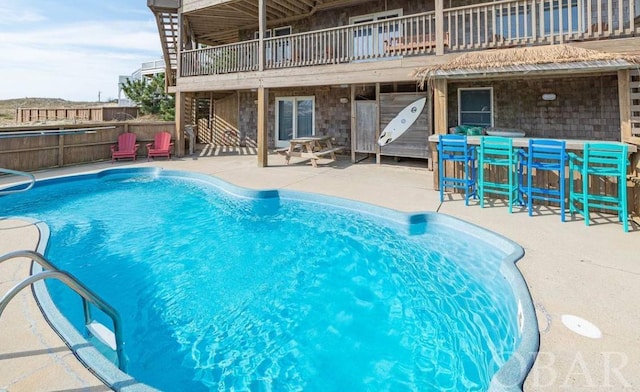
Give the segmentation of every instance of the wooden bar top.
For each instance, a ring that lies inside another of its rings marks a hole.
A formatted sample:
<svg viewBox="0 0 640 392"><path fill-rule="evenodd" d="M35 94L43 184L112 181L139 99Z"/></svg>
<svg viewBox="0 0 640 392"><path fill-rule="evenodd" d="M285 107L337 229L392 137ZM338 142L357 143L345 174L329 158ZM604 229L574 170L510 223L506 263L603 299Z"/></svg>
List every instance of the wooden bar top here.
<svg viewBox="0 0 640 392"><path fill-rule="evenodd" d="M562 140L566 141L566 150L582 151L585 143L589 142L596 143L601 143L612 142L614 141L594 140L568 139L554 139L548 138L552 140ZM532 138L525 137L513 137L513 147L528 147L529 140ZM471 145L479 145L480 141L480 136L467 136L467 143ZM627 143L629 153L637 152L637 145ZM429 135L429 142L437 143L439 134ZM545 139L543 138L533 138L534 139Z"/></svg>
<svg viewBox="0 0 640 392"><path fill-rule="evenodd" d="M303 143L317 141L322 141L327 140L332 138L332 136L326 135L324 136L314 136L300 137L288 140L290 141L288 142L299 143Z"/></svg>

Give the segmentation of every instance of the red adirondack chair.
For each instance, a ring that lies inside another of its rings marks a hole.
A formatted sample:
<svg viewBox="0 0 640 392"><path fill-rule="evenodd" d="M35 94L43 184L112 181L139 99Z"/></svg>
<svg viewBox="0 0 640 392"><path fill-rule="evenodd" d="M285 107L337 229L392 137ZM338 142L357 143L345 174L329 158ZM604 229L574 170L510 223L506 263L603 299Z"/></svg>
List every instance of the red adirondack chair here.
<svg viewBox="0 0 640 392"><path fill-rule="evenodd" d="M171 142L171 135L168 131L164 131L155 134L154 141L153 143L149 143L146 145L148 152L148 160L154 157L166 157L171 160L171 147L175 144Z"/></svg>
<svg viewBox="0 0 640 392"><path fill-rule="evenodd" d="M112 163L118 159L127 158L131 158L136 161L136 155L139 145L140 144L136 144L136 135L132 133L124 133L118 136L118 145L111 145L112 157Z"/></svg>

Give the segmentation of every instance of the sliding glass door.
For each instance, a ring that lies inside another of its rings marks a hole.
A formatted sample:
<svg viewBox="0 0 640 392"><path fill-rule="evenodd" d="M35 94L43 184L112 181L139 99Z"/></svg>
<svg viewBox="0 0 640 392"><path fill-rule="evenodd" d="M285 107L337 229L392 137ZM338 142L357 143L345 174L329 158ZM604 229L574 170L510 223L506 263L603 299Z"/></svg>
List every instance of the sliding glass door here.
<svg viewBox="0 0 640 392"><path fill-rule="evenodd" d="M398 22L390 22L387 24L371 25L371 22L381 21L402 16L402 8L397 10L382 12L354 17L350 18L350 24L353 25L363 24L363 26L354 26L351 54L357 59L365 59L382 55L384 52L384 42L401 36L400 26Z"/></svg>
<svg viewBox="0 0 640 392"><path fill-rule="evenodd" d="M315 101L314 97L280 97L276 99L276 139L275 141L276 147L283 147L287 146L290 139L315 135L314 118Z"/></svg>

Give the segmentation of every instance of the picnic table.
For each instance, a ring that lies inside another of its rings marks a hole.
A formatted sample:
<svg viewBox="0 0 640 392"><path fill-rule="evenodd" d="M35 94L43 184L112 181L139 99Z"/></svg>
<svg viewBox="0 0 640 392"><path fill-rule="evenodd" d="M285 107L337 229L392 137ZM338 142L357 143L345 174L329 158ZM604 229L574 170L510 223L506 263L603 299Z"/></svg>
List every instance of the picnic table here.
<svg viewBox="0 0 640 392"><path fill-rule="evenodd" d="M309 137L302 137L289 140L289 145L288 147L275 150L278 154L285 156L287 165L289 164L291 157L298 157L311 160L313 167L317 167L317 160L329 155L332 160L336 159L335 153L344 149L344 147L334 147L332 144L332 136L311 136Z"/></svg>

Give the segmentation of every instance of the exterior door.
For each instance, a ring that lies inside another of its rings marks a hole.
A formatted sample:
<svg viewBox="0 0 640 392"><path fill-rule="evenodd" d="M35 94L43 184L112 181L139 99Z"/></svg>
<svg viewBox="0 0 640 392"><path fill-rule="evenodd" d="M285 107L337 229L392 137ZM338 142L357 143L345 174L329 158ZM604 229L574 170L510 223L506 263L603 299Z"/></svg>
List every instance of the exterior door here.
<svg viewBox="0 0 640 392"><path fill-rule="evenodd" d="M274 46L274 60L276 64L280 64L289 62L292 60L291 49L291 40L285 40L283 41L278 41ZM275 37L279 37L291 35L291 26L286 26L279 28L274 28L273 31Z"/></svg>
<svg viewBox="0 0 640 392"><path fill-rule="evenodd" d="M356 115L355 146L354 145L355 152L368 153L375 153L377 142L376 134L378 118L378 106L377 102L372 100L373 101L355 101L356 109Z"/></svg>
<svg viewBox="0 0 640 392"><path fill-rule="evenodd" d="M288 141L295 138L310 136L315 135L315 101L314 97L280 97L276 99L276 138L275 143L276 147L284 147L288 145Z"/></svg>
<svg viewBox="0 0 640 392"><path fill-rule="evenodd" d="M380 25L372 25L369 23L402 16L402 9L397 10L389 11L366 15L350 18L350 24L355 25L361 24L364 26L355 26L353 31L352 52L352 56L357 59L363 59L380 56L384 53L384 41L396 38L401 34L398 22Z"/></svg>

